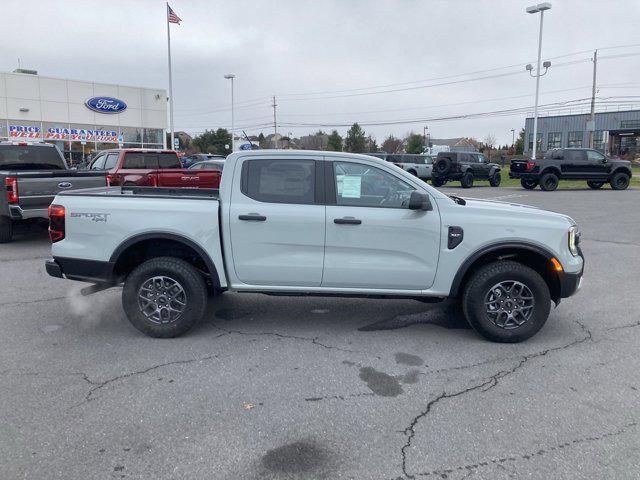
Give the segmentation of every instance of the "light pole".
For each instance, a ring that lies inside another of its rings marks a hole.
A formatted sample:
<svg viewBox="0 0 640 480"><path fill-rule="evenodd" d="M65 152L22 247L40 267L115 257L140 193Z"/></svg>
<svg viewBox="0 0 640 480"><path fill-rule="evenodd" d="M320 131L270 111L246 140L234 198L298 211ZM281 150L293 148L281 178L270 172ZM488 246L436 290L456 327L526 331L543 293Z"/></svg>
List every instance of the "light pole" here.
<svg viewBox="0 0 640 480"><path fill-rule="evenodd" d="M231 79L231 132L232 138L231 147L232 153L235 149L235 139L234 128L235 130L234 121L234 84L235 74L228 74L224 75L224 79Z"/></svg>
<svg viewBox="0 0 640 480"><path fill-rule="evenodd" d="M512 150L515 150L515 129L511 129L512 135Z"/></svg>
<svg viewBox="0 0 640 480"><path fill-rule="evenodd" d="M425 126L423 128L423 137L424 149L427 154L429 151L429 146L427 142L427 132L428 128L429 127Z"/></svg>
<svg viewBox="0 0 640 480"><path fill-rule="evenodd" d="M545 69L544 73L540 73L542 36L543 26L544 10L551 10L551 3L545 2L533 6L527 7L526 12L531 14L540 13L539 41L538 46L537 68L535 76L532 73L532 67L529 63L526 67L531 76L536 78L536 87L534 113L534 126L533 137L532 160L535 160L537 151L537 130L538 110L539 88L540 77L544 75L551 64L547 60L544 64Z"/></svg>

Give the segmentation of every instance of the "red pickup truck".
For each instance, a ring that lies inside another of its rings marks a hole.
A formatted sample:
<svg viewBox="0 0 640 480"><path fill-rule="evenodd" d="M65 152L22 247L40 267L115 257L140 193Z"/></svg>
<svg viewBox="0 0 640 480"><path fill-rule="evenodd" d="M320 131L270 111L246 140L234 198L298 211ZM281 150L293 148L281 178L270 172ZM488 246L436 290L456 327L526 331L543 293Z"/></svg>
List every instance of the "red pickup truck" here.
<svg viewBox="0 0 640 480"><path fill-rule="evenodd" d="M91 163L88 168L92 170L107 170L107 181L109 185L116 186L128 185L160 187L209 188L219 188L221 172L216 170L207 170L201 169L195 170L183 169L177 153L171 150L130 149L103 150Z"/></svg>

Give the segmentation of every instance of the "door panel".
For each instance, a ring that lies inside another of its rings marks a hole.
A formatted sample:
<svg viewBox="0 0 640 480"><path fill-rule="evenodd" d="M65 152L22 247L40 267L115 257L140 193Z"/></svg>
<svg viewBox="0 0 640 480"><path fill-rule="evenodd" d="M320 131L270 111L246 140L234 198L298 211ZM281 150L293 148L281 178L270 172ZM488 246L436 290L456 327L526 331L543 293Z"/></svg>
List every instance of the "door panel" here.
<svg viewBox="0 0 640 480"><path fill-rule="evenodd" d="M434 280L440 249L440 220L437 211L408 210L405 201L414 188L388 171L364 164L348 162L335 162L334 174L336 197L332 205L326 206L326 239L324 269L322 286L329 287L419 290L430 288ZM435 210L438 205L432 200Z"/></svg>
<svg viewBox="0 0 640 480"><path fill-rule="evenodd" d="M317 197L318 181L322 181L322 175L316 175L316 161L272 158L258 159L252 158L236 168L234 174L234 184L229 210L229 219L232 255L234 271L241 282L253 285L302 286L320 286L323 268L325 229L325 208Z"/></svg>

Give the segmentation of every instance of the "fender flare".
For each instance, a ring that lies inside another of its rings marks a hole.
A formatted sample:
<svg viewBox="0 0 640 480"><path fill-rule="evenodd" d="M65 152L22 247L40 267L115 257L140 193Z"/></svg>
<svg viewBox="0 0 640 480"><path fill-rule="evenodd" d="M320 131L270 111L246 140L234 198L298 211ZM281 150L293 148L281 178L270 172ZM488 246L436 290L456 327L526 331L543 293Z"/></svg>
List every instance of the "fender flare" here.
<svg viewBox="0 0 640 480"><path fill-rule="evenodd" d="M467 273L474 263L486 254L507 248L518 249L524 249L543 256L548 260L557 256L546 248L536 244L524 241L506 241L504 242L499 242L484 246L473 252L460 266L454 277L450 290L449 297L454 298L458 297L460 293L460 289L462 281Z"/></svg>
<svg viewBox="0 0 640 480"><path fill-rule="evenodd" d="M203 248L193 241L181 235L159 232L151 232L142 234L135 235L123 241L114 251L111 256L109 261L115 266L122 253L128 248L143 241L157 239L172 240L183 244L192 249L201 257L208 269L213 283L215 287L219 288L220 284L219 275L215 265L208 254Z"/></svg>
<svg viewBox="0 0 640 480"><path fill-rule="evenodd" d="M624 172L622 173L628 174L631 178L632 176L632 172L629 167L628 167L624 165L621 165L616 167L609 173L610 177L612 177L617 173Z"/></svg>

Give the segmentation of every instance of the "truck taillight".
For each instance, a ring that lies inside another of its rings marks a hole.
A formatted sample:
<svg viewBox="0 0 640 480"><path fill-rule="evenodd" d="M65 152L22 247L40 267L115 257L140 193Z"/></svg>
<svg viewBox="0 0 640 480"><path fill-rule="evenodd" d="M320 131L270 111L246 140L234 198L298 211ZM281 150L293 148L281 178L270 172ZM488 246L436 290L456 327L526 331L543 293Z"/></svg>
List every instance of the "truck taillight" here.
<svg viewBox="0 0 640 480"><path fill-rule="evenodd" d="M5 186L7 198L7 202L11 204L15 204L19 202L19 196L17 178L15 177L5 177Z"/></svg>
<svg viewBox="0 0 640 480"><path fill-rule="evenodd" d="M535 163L530 161L531 162L527 162L526 167L526 171L532 171L534 168L536 164Z"/></svg>
<svg viewBox="0 0 640 480"><path fill-rule="evenodd" d="M65 207L60 205L54 205L50 205L48 210L49 220L49 235L52 242L53 243L57 242L65 238Z"/></svg>

